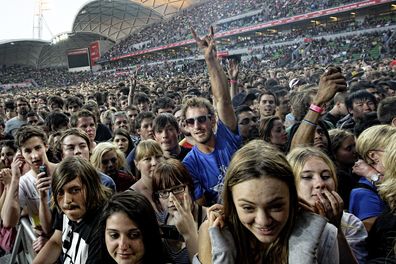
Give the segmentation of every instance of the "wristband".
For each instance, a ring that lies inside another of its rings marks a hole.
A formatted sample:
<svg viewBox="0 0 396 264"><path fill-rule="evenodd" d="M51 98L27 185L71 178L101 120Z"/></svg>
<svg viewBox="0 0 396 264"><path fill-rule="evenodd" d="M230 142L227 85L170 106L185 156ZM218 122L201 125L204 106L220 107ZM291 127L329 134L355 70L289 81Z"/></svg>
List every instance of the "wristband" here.
<svg viewBox="0 0 396 264"><path fill-rule="evenodd" d="M306 122L304 123L308 124L312 126L316 126L314 127L318 126L314 123L305 119L303 119L302 122Z"/></svg>
<svg viewBox="0 0 396 264"><path fill-rule="evenodd" d="M230 80L229 82L232 84L236 84L237 82L237 80Z"/></svg>
<svg viewBox="0 0 396 264"><path fill-rule="evenodd" d="M324 109L316 105L312 104L311 104L309 109L315 112L320 114L324 112Z"/></svg>

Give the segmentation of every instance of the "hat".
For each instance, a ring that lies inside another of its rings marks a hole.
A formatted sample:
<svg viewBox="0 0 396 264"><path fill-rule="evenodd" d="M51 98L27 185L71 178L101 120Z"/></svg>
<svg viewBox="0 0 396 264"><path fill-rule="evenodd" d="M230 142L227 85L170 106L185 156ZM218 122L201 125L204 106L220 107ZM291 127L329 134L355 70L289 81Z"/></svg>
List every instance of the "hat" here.
<svg viewBox="0 0 396 264"><path fill-rule="evenodd" d="M253 100L257 98L256 92L255 91L251 91L248 93L247 93L243 91L234 96L232 100L233 107L236 108L239 106L243 104L248 100Z"/></svg>

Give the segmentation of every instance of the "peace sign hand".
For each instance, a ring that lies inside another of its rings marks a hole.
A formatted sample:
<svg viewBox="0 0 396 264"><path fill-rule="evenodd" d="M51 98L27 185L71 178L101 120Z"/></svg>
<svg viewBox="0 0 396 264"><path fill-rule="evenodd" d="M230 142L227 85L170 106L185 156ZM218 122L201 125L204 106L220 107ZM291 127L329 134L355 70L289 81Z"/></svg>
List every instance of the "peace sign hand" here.
<svg viewBox="0 0 396 264"><path fill-rule="evenodd" d="M197 236L197 231L196 224L193 217L191 209L191 202L187 197L188 194L184 193L183 196L183 205L180 204L180 203L173 193L171 191L169 198L171 202L173 202L176 208L176 212L174 214L175 225L177 229L184 238L192 234L196 234Z"/></svg>

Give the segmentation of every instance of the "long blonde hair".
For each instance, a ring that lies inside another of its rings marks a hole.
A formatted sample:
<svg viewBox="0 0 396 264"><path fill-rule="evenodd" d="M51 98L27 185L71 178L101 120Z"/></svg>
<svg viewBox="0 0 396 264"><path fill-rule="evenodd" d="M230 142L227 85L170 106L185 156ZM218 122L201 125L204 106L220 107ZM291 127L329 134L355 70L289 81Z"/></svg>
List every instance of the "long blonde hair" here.
<svg viewBox="0 0 396 264"><path fill-rule="evenodd" d="M379 187L379 193L383 199L387 202L393 212L396 212L396 133L389 138L389 145L385 148L385 152L383 156L383 163L385 170L384 179L383 183Z"/></svg>

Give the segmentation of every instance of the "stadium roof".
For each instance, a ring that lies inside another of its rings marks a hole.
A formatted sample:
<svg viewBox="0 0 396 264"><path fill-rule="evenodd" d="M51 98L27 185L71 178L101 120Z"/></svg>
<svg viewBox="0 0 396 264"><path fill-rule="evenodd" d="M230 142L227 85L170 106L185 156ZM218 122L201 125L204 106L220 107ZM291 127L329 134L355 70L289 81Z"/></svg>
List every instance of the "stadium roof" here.
<svg viewBox="0 0 396 264"><path fill-rule="evenodd" d="M88 43L101 39L105 39L115 42L125 37L135 30L139 28L154 22L160 21L169 16L173 15L181 10L201 1L202 0L97 0L86 3L77 13L73 24L73 32L67 34L69 39L53 44L49 42L38 40L16 40L0 43L0 65L11 65L16 64L42 68L45 67L53 67L66 66L66 58L65 51L69 49L75 49L84 47L88 47Z"/></svg>
<svg viewBox="0 0 396 264"><path fill-rule="evenodd" d="M129 35L135 30L151 23L160 21L166 17L173 15L182 9L200 1L198 0L97 0L88 3L81 8L76 16L73 26L73 32L92 32L100 34L114 41L117 41Z"/></svg>

